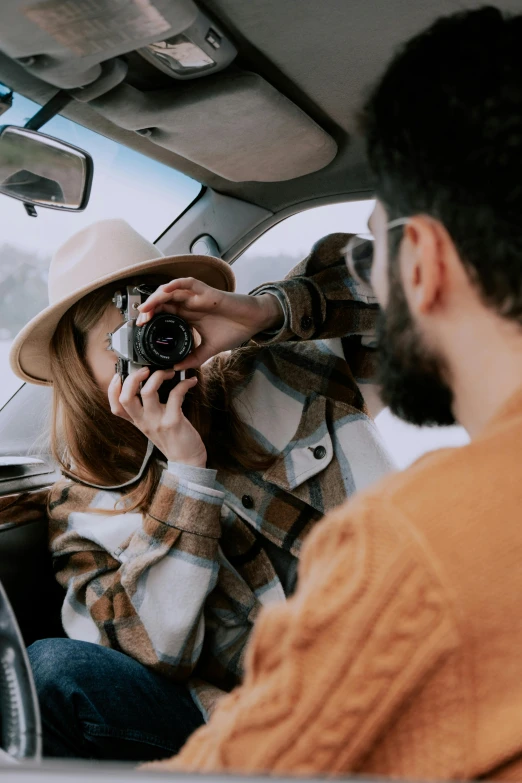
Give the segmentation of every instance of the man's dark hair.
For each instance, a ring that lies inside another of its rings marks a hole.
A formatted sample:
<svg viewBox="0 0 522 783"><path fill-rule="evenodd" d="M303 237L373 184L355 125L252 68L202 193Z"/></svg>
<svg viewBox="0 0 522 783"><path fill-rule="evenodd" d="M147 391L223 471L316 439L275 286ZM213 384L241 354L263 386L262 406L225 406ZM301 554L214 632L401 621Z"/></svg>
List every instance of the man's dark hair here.
<svg viewBox="0 0 522 783"><path fill-rule="evenodd" d="M388 211L389 219L423 213L442 221L451 236L470 277L476 284L484 301L504 316L522 322L522 15L508 16L491 6L442 18L426 31L409 41L394 59L368 100L362 116L370 164L376 177L376 193Z"/></svg>

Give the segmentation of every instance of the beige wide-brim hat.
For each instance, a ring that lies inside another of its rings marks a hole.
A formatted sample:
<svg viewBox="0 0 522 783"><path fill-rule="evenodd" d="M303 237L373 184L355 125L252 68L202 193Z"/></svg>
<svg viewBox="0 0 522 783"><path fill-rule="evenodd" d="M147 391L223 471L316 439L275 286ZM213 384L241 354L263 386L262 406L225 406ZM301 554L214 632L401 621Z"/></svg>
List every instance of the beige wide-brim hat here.
<svg viewBox="0 0 522 783"><path fill-rule="evenodd" d="M27 324L14 339L10 354L10 361L13 372L21 379L35 384L48 385L52 383L50 364L50 342L60 320L69 308L89 293L107 284L140 274L161 274L171 278L194 277L215 288L226 291L235 291L235 277L229 265L222 260L211 256L191 255L163 256L158 248L144 238L122 219L112 219L97 222L75 234L58 249L51 261L48 280L49 306Z"/></svg>

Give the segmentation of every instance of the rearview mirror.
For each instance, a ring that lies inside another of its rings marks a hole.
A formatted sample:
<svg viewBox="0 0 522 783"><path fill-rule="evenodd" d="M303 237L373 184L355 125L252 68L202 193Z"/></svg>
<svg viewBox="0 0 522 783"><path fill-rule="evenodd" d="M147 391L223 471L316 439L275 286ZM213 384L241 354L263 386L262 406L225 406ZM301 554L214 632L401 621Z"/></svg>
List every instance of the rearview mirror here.
<svg viewBox="0 0 522 783"><path fill-rule="evenodd" d="M67 211L81 211L88 205L93 173L93 161L88 153L70 144L38 132L15 126L0 126L0 193L31 205Z"/></svg>

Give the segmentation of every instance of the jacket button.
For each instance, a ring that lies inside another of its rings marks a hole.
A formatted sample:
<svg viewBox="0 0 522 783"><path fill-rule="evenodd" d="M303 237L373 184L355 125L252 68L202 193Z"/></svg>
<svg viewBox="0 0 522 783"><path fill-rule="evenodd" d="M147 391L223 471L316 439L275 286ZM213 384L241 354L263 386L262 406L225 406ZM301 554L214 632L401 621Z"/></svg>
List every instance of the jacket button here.
<svg viewBox="0 0 522 783"><path fill-rule="evenodd" d="M252 509L254 506L254 502L253 498L249 495L245 494L242 498L242 502L243 506L247 509Z"/></svg>
<svg viewBox="0 0 522 783"><path fill-rule="evenodd" d="M300 324L301 324L301 328L305 331L309 331L313 326L313 319L309 316L302 316Z"/></svg>
<svg viewBox="0 0 522 783"><path fill-rule="evenodd" d="M313 451L313 454L315 458L319 460L323 459L326 455L326 448L321 445L316 447Z"/></svg>

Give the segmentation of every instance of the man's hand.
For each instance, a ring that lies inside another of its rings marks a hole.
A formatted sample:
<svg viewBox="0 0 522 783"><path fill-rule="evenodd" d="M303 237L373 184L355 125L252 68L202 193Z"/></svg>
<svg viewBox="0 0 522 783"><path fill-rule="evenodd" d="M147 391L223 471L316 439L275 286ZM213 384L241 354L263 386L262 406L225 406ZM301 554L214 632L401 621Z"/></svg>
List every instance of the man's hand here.
<svg viewBox="0 0 522 783"><path fill-rule="evenodd" d="M136 325L143 326L157 312L167 312L175 314L183 318L196 329L201 338L201 344L187 357L175 367L176 371L200 367L207 360L220 352L232 349L247 341L260 332L282 326L283 320L283 312L277 297L270 294L255 296L236 294L217 290L194 278L179 278L161 286L139 307L140 313Z"/></svg>

